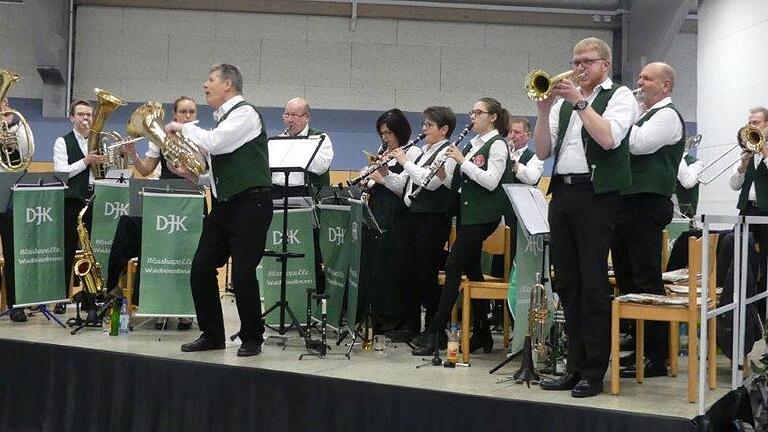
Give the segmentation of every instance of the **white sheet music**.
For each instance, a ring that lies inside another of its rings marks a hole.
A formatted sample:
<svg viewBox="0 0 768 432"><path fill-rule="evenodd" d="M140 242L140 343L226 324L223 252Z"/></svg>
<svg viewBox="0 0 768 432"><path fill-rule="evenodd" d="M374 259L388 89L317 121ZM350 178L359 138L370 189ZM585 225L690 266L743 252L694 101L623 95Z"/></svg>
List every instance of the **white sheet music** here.
<svg viewBox="0 0 768 432"><path fill-rule="evenodd" d="M310 165L312 157L324 138L323 134L290 138L272 138L268 141L269 153L269 164L270 168L300 168L305 169ZM289 174L289 186L301 186L305 185L304 173L298 172ZM284 173L272 173L272 183L276 185L284 185Z"/></svg>
<svg viewBox="0 0 768 432"><path fill-rule="evenodd" d="M549 233L550 229L547 218L548 212L548 204L542 192L538 187L519 184L505 184L503 187L508 197L512 203L513 207L519 221L522 221L524 227L528 233L532 235Z"/></svg>

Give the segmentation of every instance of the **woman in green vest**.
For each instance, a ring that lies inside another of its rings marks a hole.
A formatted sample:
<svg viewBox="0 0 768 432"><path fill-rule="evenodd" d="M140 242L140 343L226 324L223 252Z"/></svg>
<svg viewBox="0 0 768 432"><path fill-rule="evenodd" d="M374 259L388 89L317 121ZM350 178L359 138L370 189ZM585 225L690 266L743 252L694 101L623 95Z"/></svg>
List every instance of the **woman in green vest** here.
<svg viewBox="0 0 768 432"><path fill-rule="evenodd" d="M507 167L509 152L500 130L506 130L508 115L499 102L491 98L483 98L475 103L470 113L473 131L477 134L462 151L456 146L449 147L447 153L457 164L452 181L452 189L459 193L457 224L457 236L447 259L445 267L446 279L437 310L424 335L417 339L417 347L411 352L415 355L430 355L440 346L444 346L447 341L445 330L452 309L456 301L462 274L466 274L470 280L483 280L480 262L482 243L499 226L505 207L506 199L501 186ZM473 303L474 332L470 340L470 352L482 347L487 353L492 350L493 342L487 317L488 301Z"/></svg>
<svg viewBox="0 0 768 432"><path fill-rule="evenodd" d="M378 237L369 232L365 236L363 267L368 281L364 289L367 294L362 298L368 298L378 318L382 320L382 327L389 327L376 330L399 329L404 323L405 317L404 294L402 290L405 276L401 270L404 266L402 250L406 247L403 223L407 210L401 196L386 188L382 174L378 170L369 177L367 182L369 198L368 204L382 232ZM379 116L376 123L376 130L381 138L383 152L390 152L407 143L411 134L411 127L403 112L398 109L390 109ZM415 145L405 152L410 160L415 160L421 152ZM399 173L403 171L393 158L386 169Z"/></svg>

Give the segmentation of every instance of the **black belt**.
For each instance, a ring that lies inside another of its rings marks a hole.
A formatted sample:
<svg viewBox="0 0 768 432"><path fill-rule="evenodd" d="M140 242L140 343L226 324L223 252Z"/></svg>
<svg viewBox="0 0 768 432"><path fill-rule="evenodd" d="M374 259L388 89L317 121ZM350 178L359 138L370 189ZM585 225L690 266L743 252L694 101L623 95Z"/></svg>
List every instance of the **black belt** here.
<svg viewBox="0 0 768 432"><path fill-rule="evenodd" d="M757 204L756 201L748 200L746 203L746 207L750 207L757 208Z"/></svg>
<svg viewBox="0 0 768 432"><path fill-rule="evenodd" d="M271 194L271 186L257 186L255 187L248 188L230 197L227 201L230 201L242 197L246 195L255 194L260 194L262 193Z"/></svg>
<svg viewBox="0 0 768 432"><path fill-rule="evenodd" d="M591 174L587 173L581 174L572 174L558 175L563 184L570 185L579 184L592 183Z"/></svg>

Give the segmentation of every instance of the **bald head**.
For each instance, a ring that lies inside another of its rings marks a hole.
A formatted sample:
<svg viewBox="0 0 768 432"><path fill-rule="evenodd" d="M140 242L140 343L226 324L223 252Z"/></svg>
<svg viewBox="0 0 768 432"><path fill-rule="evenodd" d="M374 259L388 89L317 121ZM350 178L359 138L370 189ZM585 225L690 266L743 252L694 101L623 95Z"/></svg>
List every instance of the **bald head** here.
<svg viewBox="0 0 768 432"><path fill-rule="evenodd" d="M289 100L286 104L282 118L284 123L284 125L287 130L286 134L289 136L295 136L300 134L308 125L310 117L310 108L308 102L302 98L297 97Z"/></svg>
<svg viewBox="0 0 768 432"><path fill-rule="evenodd" d="M638 77L637 85L641 91L637 95L639 101L644 104L647 109L651 108L655 104L664 99L671 96L674 87L675 73L674 69L668 64L661 62L654 62L648 64L643 68Z"/></svg>

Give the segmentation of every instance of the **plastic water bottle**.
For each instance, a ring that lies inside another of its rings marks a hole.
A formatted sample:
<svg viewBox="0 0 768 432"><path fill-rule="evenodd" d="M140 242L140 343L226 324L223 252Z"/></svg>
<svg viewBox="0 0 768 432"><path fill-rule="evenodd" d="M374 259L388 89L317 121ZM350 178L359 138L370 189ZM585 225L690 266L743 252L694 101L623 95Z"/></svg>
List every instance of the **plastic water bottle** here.
<svg viewBox="0 0 768 432"><path fill-rule="evenodd" d="M458 360L458 355L460 343L460 337L458 324L454 323L455 324L451 324L449 333L448 338L446 354L446 360L450 363L455 364Z"/></svg>
<svg viewBox="0 0 768 432"><path fill-rule="evenodd" d="M120 324L119 329L119 335L128 335L129 329L129 325L130 315L128 311L128 303L127 299L123 299L121 303L119 319Z"/></svg>

